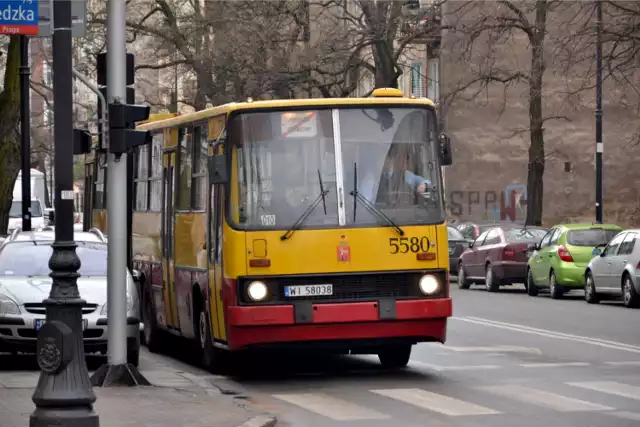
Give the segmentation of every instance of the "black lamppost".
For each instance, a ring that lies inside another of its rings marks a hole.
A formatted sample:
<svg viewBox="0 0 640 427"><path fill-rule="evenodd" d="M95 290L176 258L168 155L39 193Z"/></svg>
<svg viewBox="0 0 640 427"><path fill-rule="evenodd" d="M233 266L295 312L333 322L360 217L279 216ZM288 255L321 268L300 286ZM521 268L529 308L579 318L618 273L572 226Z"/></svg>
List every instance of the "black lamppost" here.
<svg viewBox="0 0 640 427"><path fill-rule="evenodd" d="M81 299L77 285L78 271L81 264L76 252L73 225L73 135L72 30L71 0L54 0L53 59L55 166L55 198L54 203L56 223L53 253L49 262L53 283L49 298L43 301L46 306L46 322L39 331L37 353L37 360L41 370L39 381L32 398L36 408L30 418L30 427L99 427L99 418L93 407L96 397L91 386L83 348L82 308L86 301Z"/></svg>
<svg viewBox="0 0 640 427"><path fill-rule="evenodd" d="M21 174L22 196L22 230L27 231L31 231L32 226L31 215L31 179L30 170L31 166L30 131L30 91L29 38L25 35L20 35L20 65L19 69L20 79L20 110L21 132Z"/></svg>
<svg viewBox="0 0 640 427"><path fill-rule="evenodd" d="M596 176L595 189L596 202L595 211L595 222L599 224L603 223L603 190L602 185L603 177L602 168L603 170L602 159L603 148L602 131L602 54L602 0L596 0L596 89L595 127L596 152L595 155L595 172Z"/></svg>

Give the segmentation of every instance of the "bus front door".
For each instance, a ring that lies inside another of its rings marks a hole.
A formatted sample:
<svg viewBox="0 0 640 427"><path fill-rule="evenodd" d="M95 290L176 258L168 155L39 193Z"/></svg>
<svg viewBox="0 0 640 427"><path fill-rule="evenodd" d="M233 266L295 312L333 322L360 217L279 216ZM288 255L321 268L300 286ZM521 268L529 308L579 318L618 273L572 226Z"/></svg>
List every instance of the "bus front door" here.
<svg viewBox="0 0 640 427"><path fill-rule="evenodd" d="M174 185L176 181L175 176L175 165L176 155L175 151L168 151L164 153L163 166L163 204L162 226L163 230L162 237L163 258L162 262L163 272L163 287L165 306L166 324L169 329L179 330L179 324L175 288L175 238L174 234L175 226L175 190Z"/></svg>

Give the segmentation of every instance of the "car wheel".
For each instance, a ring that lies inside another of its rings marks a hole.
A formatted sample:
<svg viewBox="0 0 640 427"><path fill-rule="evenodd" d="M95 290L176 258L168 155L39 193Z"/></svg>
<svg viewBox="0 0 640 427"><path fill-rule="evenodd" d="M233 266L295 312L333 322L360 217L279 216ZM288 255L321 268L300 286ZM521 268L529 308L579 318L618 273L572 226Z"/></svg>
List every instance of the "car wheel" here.
<svg viewBox="0 0 640 427"><path fill-rule="evenodd" d="M412 347L411 345L400 345L398 346L392 346L386 347L382 349L378 352L378 357L383 367L388 368L401 368L407 365L410 358Z"/></svg>
<svg viewBox="0 0 640 427"><path fill-rule="evenodd" d="M586 275L585 280L585 301L590 304L595 304L599 302L599 298L596 289L592 273L590 270Z"/></svg>
<svg viewBox="0 0 640 427"><path fill-rule="evenodd" d="M469 289L471 285L471 282L467 279L466 272L462 263L460 263L458 269L457 280L458 288L461 289Z"/></svg>
<svg viewBox="0 0 640 427"><path fill-rule="evenodd" d="M492 268L491 264L487 264L485 272L485 285L488 292L495 292L499 290L499 281L495 279Z"/></svg>
<svg viewBox="0 0 640 427"><path fill-rule="evenodd" d="M636 292L633 281L629 274L625 274L623 281L623 297L624 305L629 308L636 308L640 306L640 295Z"/></svg>
<svg viewBox="0 0 640 427"><path fill-rule="evenodd" d="M528 268L527 271L527 277L526 284L527 294L530 296L534 297L538 295L538 289L536 285L530 268Z"/></svg>
<svg viewBox="0 0 640 427"><path fill-rule="evenodd" d="M562 296L562 290L560 286L558 286L555 274L556 273L552 272L550 274L549 281L550 287L549 285L550 295L552 299L560 299Z"/></svg>

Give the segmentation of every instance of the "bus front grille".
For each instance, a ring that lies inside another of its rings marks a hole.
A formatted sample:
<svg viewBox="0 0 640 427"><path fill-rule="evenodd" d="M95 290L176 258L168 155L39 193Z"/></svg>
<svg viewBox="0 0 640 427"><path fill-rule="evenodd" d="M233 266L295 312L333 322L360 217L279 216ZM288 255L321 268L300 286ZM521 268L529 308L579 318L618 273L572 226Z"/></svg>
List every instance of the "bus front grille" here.
<svg viewBox="0 0 640 427"><path fill-rule="evenodd" d="M442 287L442 293L428 297L420 291L418 283L423 274L433 274L444 284L446 280L446 273L443 269L435 271L421 271L382 273L333 274L301 276L285 276L261 278L244 278L239 281L238 293L241 304L247 304L256 305L247 296L247 286L254 280L259 280L266 284L269 290L269 300L258 304L289 304L296 301L339 302L368 301L384 298L409 299L422 298L442 298L446 293L447 286ZM286 287L293 286L324 285L322 284L331 284L333 290L332 295L317 295L286 297Z"/></svg>

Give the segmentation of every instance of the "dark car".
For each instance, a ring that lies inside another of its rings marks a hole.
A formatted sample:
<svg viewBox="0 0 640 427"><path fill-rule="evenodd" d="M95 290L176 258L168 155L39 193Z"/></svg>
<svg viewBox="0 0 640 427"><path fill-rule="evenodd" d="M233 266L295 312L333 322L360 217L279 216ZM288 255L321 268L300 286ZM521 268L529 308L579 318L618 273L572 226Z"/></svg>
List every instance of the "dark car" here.
<svg viewBox="0 0 640 427"><path fill-rule="evenodd" d="M509 226L521 226L525 225L517 222L505 221L465 221L456 225L455 228L463 235L465 239L472 241L476 240L479 236L481 234L489 229L494 227Z"/></svg>
<svg viewBox="0 0 640 427"><path fill-rule="evenodd" d="M464 253L460 256L458 266L458 288L463 289L468 289L472 283L484 283L487 290L494 293L501 286L525 282L527 275L527 263L532 247L544 237L548 230L540 227L528 227L516 225L507 225L505 226L495 226L483 232Z"/></svg>
<svg viewBox="0 0 640 427"><path fill-rule="evenodd" d="M448 236L448 246L449 250L450 270L450 274L456 275L458 270L458 263L460 255L469 247L470 241L464 238L462 234L456 229L452 226L447 226Z"/></svg>

